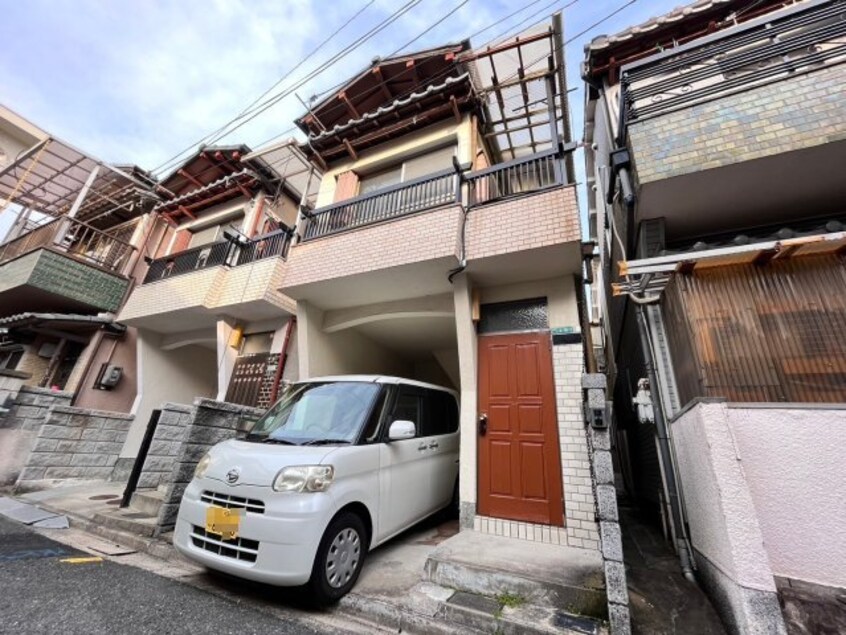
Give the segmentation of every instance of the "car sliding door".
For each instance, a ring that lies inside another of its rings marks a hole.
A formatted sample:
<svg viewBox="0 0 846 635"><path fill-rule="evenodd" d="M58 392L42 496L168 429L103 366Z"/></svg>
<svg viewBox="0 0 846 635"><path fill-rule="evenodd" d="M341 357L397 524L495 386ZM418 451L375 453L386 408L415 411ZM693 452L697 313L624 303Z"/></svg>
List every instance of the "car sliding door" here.
<svg viewBox="0 0 846 635"><path fill-rule="evenodd" d="M459 450L459 426L458 405L455 397L447 392L427 389L426 394L423 433L425 437L431 473L431 484L434 510L440 509L450 504L458 474Z"/></svg>
<svg viewBox="0 0 846 635"><path fill-rule="evenodd" d="M391 423L398 420L413 421L417 430L417 437L410 439L386 442L382 445L381 468L383 499L380 504L380 515L385 536L392 535L421 519L430 513L434 505L431 484L431 467L432 453L428 447L428 440L421 436L424 412L424 392L419 388L400 385L397 389L393 406L386 422L386 436Z"/></svg>

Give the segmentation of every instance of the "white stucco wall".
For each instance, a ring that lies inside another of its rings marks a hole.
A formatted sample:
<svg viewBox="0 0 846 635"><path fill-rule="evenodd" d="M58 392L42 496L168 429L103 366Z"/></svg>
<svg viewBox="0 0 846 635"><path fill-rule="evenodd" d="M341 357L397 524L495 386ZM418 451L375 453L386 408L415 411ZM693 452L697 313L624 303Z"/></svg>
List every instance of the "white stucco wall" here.
<svg viewBox="0 0 846 635"><path fill-rule="evenodd" d="M122 457L134 457L137 453L152 410L158 408L165 402L191 404L195 397L214 397L217 392L217 374L216 355L213 349L191 344L170 350L162 349L162 336L146 331L139 331L138 344L138 395L133 413L135 417L120 455Z"/></svg>
<svg viewBox="0 0 846 635"><path fill-rule="evenodd" d="M300 379L339 374L384 374L402 376L409 376L413 369L411 364L383 346L351 329L330 333L323 331L324 312L302 300L297 307L297 336Z"/></svg>
<svg viewBox="0 0 846 635"><path fill-rule="evenodd" d="M775 586L761 530L730 423L726 403L697 403L672 422L673 436L677 454L679 472L683 485L691 541L695 549L736 584L749 589L774 592Z"/></svg>
<svg viewBox="0 0 846 635"><path fill-rule="evenodd" d="M730 404L726 412L749 488L773 574L830 586L846 587L846 460L842 457L846 444L846 407L814 408L802 403L792 407L759 407Z"/></svg>

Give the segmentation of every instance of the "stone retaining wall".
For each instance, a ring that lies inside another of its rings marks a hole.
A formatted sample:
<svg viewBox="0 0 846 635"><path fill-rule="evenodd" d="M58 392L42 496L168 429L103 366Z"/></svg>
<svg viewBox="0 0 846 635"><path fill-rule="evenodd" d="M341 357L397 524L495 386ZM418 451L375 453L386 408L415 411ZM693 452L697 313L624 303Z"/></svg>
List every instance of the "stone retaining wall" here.
<svg viewBox="0 0 846 635"><path fill-rule="evenodd" d="M166 489L163 503L159 512L156 531L157 535L173 529L183 493L192 478L198 461L214 445L222 441L233 438L237 432L263 414L263 410L198 397L189 410L189 419L183 438L178 443L170 474L166 480ZM180 416L186 413L179 411ZM168 427L174 424L166 423Z"/></svg>
<svg viewBox="0 0 846 635"><path fill-rule="evenodd" d="M23 386L16 391L15 396L10 398L9 411L0 416L0 487L14 485L25 465L35 443L38 432L45 421L49 408L55 405L69 405L73 394L42 388Z"/></svg>
<svg viewBox="0 0 846 635"><path fill-rule="evenodd" d="M181 443L185 436L196 414L195 407L183 404L167 403L161 407L161 412L154 436L147 454L138 483L138 489L153 489L166 486L174 467Z"/></svg>
<svg viewBox="0 0 846 635"><path fill-rule="evenodd" d="M61 405L54 405L47 409L46 417L38 432L35 442L17 481L16 490L38 489L37 481L57 479L105 480L110 477L134 417L126 414L78 408Z"/></svg>
<svg viewBox="0 0 846 635"><path fill-rule="evenodd" d="M616 494L611 448L611 437L610 428L599 429L589 426L587 432L596 508L596 516L599 521L601 551L603 556L610 629L612 635L630 635L631 631L629 599ZM603 374L584 374L581 382L585 393L585 402L589 408L600 410L605 408L607 380Z"/></svg>

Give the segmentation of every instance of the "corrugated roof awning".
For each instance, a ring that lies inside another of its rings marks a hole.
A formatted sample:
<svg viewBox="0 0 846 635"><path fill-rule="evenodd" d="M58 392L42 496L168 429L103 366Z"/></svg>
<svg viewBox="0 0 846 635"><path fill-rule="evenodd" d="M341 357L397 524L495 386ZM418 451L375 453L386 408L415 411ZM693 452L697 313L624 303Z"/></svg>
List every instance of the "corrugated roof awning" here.
<svg viewBox="0 0 846 635"><path fill-rule="evenodd" d="M115 322L113 316L95 315L43 313L27 312L0 318L0 329L29 328L35 328L48 324L52 327L58 328L82 330L94 330L99 328L106 327L113 332L120 333L126 331L126 325Z"/></svg>
<svg viewBox="0 0 846 635"><path fill-rule="evenodd" d="M836 253L846 253L846 232L840 231L808 236L709 249L628 261L619 261L619 274L629 279L612 285L614 295L643 294L659 295L675 273L689 273L703 269L744 264L764 264L770 261L808 256Z"/></svg>
<svg viewBox="0 0 846 635"><path fill-rule="evenodd" d="M84 200L76 213L76 219L88 222L120 209L127 217L142 212L135 208L145 199L150 200L155 198L152 188L152 180L143 180L96 158L56 138L48 137L21 154L18 158L0 171L0 210L11 204L15 204L52 217L57 217L67 214L71 209L77 197L96 170Z"/></svg>

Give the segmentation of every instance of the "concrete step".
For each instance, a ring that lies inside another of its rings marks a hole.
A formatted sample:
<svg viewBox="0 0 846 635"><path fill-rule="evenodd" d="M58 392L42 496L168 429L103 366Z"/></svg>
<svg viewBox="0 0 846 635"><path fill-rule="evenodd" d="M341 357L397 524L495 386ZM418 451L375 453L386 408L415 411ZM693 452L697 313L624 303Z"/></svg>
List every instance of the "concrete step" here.
<svg viewBox="0 0 846 635"><path fill-rule="evenodd" d="M494 598L458 591L426 582L420 582L398 598L386 598L361 595L354 590L340 601L339 614L357 616L378 624L394 632L428 635L478 635L489 633L508 635L607 635L607 626L594 618L571 615L554 608L522 604L515 598Z"/></svg>
<svg viewBox="0 0 846 635"><path fill-rule="evenodd" d="M440 608L439 617L447 623L463 625L481 632L503 635L599 635L607 632L605 625L597 619L569 614L564 611L550 607L519 603L515 598L510 598L507 604L503 604L503 599L492 598L458 591Z"/></svg>
<svg viewBox="0 0 846 635"><path fill-rule="evenodd" d="M136 535L146 537L153 537L156 527L156 517L147 515L137 511L128 508L111 511L96 513L93 519L95 523L98 523L107 528L114 529Z"/></svg>
<svg viewBox="0 0 846 635"><path fill-rule="evenodd" d="M164 493L157 490L138 490L131 496L130 506L133 510L153 517L157 517L164 500Z"/></svg>
<svg viewBox="0 0 846 635"><path fill-rule="evenodd" d="M569 614L607 619L607 607L602 557L599 552L484 534L473 531L463 531L444 542L430 554L425 566L426 579L434 584L479 596L491 598L512 598L524 605L564 611Z"/></svg>

